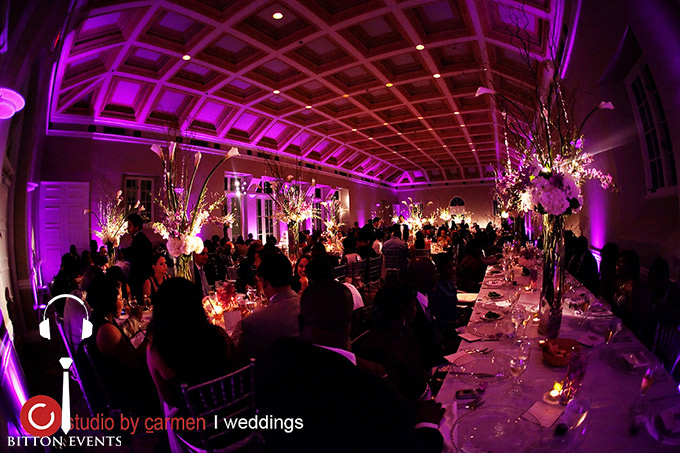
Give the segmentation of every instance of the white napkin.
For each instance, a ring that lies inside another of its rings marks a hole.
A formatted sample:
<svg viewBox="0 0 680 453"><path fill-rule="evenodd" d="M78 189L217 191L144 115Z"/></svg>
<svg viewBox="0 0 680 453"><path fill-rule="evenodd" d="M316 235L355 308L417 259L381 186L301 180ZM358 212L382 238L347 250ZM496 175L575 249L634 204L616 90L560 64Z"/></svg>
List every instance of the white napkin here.
<svg viewBox="0 0 680 453"><path fill-rule="evenodd" d="M531 414L535 418L523 416L523 418L535 423L537 419L539 423L543 428L549 428L560 416L563 412L563 408L560 406L547 404L541 401L538 401L525 412Z"/></svg>
<svg viewBox="0 0 680 453"><path fill-rule="evenodd" d="M638 352L628 353L623 355L623 358L630 368L635 369L645 368L649 366L650 362L649 358L641 351L636 351Z"/></svg>
<svg viewBox="0 0 680 453"><path fill-rule="evenodd" d="M457 366L461 366L472 361L473 360L472 355L464 350L443 357L449 362Z"/></svg>
<svg viewBox="0 0 680 453"><path fill-rule="evenodd" d="M457 419L457 405L455 402L451 404L444 404L445 412L440 428L444 442L442 453L453 453L456 451L452 444L451 436L450 434L453 426ZM457 433L454 433L453 437L457 439Z"/></svg>
<svg viewBox="0 0 680 453"><path fill-rule="evenodd" d="M577 336L576 336L575 340L585 346L589 347L593 347L598 345L604 343L604 339L602 335L598 335L594 333L590 332L584 332Z"/></svg>

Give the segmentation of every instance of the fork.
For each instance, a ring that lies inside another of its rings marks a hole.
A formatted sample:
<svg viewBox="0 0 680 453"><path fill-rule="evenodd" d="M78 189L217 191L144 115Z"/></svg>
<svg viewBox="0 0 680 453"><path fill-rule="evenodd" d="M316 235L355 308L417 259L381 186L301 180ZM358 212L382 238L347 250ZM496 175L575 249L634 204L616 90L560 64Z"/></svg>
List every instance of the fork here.
<svg viewBox="0 0 680 453"><path fill-rule="evenodd" d="M493 351L493 349L489 350L488 346L483 349L476 349L466 350L465 352L468 354L474 354L478 353L486 355L487 354Z"/></svg>

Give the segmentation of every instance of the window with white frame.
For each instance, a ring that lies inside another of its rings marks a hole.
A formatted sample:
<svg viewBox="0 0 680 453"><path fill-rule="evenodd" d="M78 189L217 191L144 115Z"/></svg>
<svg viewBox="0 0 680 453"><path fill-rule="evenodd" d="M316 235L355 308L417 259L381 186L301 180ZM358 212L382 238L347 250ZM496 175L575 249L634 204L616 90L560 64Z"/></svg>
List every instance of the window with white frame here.
<svg viewBox="0 0 680 453"><path fill-rule="evenodd" d="M671 143L667 120L664 111L659 92L648 65L644 60L640 60L627 77L626 82L637 125L646 168L647 187L649 192L654 192L659 189L677 185L677 178L674 155Z"/></svg>
<svg viewBox="0 0 680 453"><path fill-rule="evenodd" d="M275 234L274 233L273 204L273 200L269 198L262 198L258 197L256 200L257 208L257 239L261 240L264 244L266 236Z"/></svg>
<svg viewBox="0 0 680 453"><path fill-rule="evenodd" d="M232 240L235 240L238 236L243 235L242 218L242 197L239 195L227 194L227 200L225 204L225 214L231 212L234 216L234 222L231 227L231 234Z"/></svg>
<svg viewBox="0 0 680 453"><path fill-rule="evenodd" d="M152 177L148 177L132 175L124 175L124 193L126 206L135 205L139 201L141 207L144 207L143 216L151 222L153 219L153 211L152 206L154 181Z"/></svg>

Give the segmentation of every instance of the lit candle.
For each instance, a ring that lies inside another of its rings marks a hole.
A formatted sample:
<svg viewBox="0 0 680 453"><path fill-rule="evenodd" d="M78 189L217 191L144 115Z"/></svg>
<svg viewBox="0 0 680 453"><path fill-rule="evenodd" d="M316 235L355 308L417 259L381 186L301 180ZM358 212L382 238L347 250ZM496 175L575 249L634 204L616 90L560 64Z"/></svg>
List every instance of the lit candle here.
<svg viewBox="0 0 680 453"><path fill-rule="evenodd" d="M560 395L562 392L563 386L562 382L557 382L557 380L554 384L553 388L549 393L549 399L552 401L557 401L557 399Z"/></svg>

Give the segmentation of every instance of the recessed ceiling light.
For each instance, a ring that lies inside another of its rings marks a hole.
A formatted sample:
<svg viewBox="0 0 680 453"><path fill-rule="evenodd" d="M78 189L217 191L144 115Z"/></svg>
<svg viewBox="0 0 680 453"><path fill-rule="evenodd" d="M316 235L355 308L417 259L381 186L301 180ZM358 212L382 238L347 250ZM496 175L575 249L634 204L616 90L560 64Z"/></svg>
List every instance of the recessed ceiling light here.
<svg viewBox="0 0 680 453"><path fill-rule="evenodd" d="M471 150L474 152L476 152L476 149L474 148Z"/></svg>
<svg viewBox="0 0 680 453"><path fill-rule="evenodd" d="M390 124L388 122L384 122L383 125L386 126Z"/></svg>
<svg viewBox="0 0 680 453"><path fill-rule="evenodd" d="M417 118L417 119L422 120L424 119L422 118L424 117L420 116L418 117Z"/></svg>
<svg viewBox="0 0 680 453"><path fill-rule="evenodd" d="M357 131L357 129L355 128L353 128L352 131Z"/></svg>
<svg viewBox="0 0 680 453"><path fill-rule="evenodd" d="M454 115L458 115L461 113L458 111L454 111Z"/></svg>
<svg viewBox="0 0 680 453"><path fill-rule="evenodd" d="M387 84L386 82L386 87L392 87L393 85L393 83L389 82Z"/></svg>
<svg viewBox="0 0 680 453"><path fill-rule="evenodd" d="M417 148L419 150L423 150L421 148Z"/></svg>
<svg viewBox="0 0 680 453"><path fill-rule="evenodd" d="M466 127L466 125L465 124L461 124L461 127Z"/></svg>
<svg viewBox="0 0 680 453"><path fill-rule="evenodd" d="M347 98L350 96L347 94L343 94L342 96L343 98Z"/></svg>
<svg viewBox="0 0 680 453"><path fill-rule="evenodd" d="M485 71L487 71L487 68L482 69Z"/></svg>
<svg viewBox="0 0 680 453"><path fill-rule="evenodd" d="M423 44L420 44L416 45L416 50L420 50L418 51L424 50L425 46Z"/></svg>
<svg viewBox="0 0 680 453"><path fill-rule="evenodd" d="M397 135L402 135L402 133L400 132L398 132Z"/></svg>
<svg viewBox="0 0 680 453"><path fill-rule="evenodd" d="M283 14L280 12L274 12L272 16L275 20L279 20L283 18Z"/></svg>
<svg viewBox="0 0 680 453"><path fill-rule="evenodd" d="M472 145L473 143L472 142L468 142L468 145Z"/></svg>
<svg viewBox="0 0 680 453"><path fill-rule="evenodd" d="M273 90L273 94L277 94L276 95L280 94L280 90Z"/></svg>
<svg viewBox="0 0 680 453"><path fill-rule="evenodd" d="M372 140L373 140L373 137L370 137L367 139Z"/></svg>
<svg viewBox="0 0 680 453"><path fill-rule="evenodd" d="M433 74L433 77L436 78L440 78L441 76L441 74L437 73Z"/></svg>
<svg viewBox="0 0 680 453"><path fill-rule="evenodd" d="M442 146L445 148L448 146L445 144Z"/></svg>
<svg viewBox="0 0 680 453"><path fill-rule="evenodd" d="M432 131L433 129L432 128L428 128L428 131Z"/></svg>
<svg viewBox="0 0 680 453"><path fill-rule="evenodd" d="M186 54L182 56L182 59L186 61L190 60L191 58L191 56L187 54Z"/></svg>
<svg viewBox="0 0 680 453"><path fill-rule="evenodd" d="M307 109L311 109L313 107L311 105L307 105L306 107Z"/></svg>

